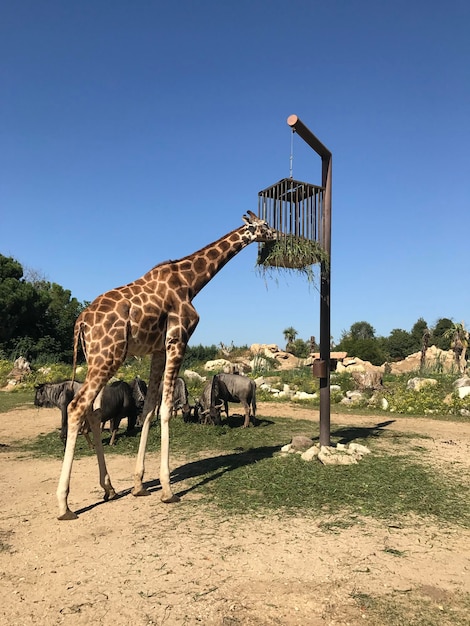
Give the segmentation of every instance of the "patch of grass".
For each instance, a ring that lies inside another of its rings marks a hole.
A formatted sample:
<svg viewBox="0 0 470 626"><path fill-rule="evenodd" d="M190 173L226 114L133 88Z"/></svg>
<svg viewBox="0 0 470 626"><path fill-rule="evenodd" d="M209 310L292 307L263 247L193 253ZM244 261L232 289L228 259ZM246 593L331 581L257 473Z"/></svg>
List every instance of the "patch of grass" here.
<svg viewBox="0 0 470 626"><path fill-rule="evenodd" d="M0 413L9 411L9 410L21 408L22 406L33 405L34 399L33 393L29 390L20 389L17 391L15 390L7 392L0 392Z"/></svg>
<svg viewBox="0 0 470 626"><path fill-rule="evenodd" d="M467 626L470 607L470 593L444 593L442 598L436 601L418 590L413 590L408 592L396 592L382 596L374 597L365 593L355 592L352 596L369 624L378 624L386 626Z"/></svg>
<svg viewBox="0 0 470 626"><path fill-rule="evenodd" d="M424 517L431 516L438 520L462 525L468 527L470 523L470 514L466 503L470 494L468 486L454 481L450 484L436 472L397 456L377 456L372 454L364 458L359 464L350 466L324 466L316 462L304 462L298 455L276 456L253 460L246 457L240 465L228 458L225 470L219 473L216 481L206 478L201 488L221 507L231 510L281 509L288 513L320 511L329 514L340 511L376 518L389 519L407 515L411 513Z"/></svg>
<svg viewBox="0 0 470 626"><path fill-rule="evenodd" d="M229 423L225 422L221 427L205 426L198 424L185 424L179 416L170 422L171 442L171 453L185 456L192 459L203 453L208 456L215 451L219 453L233 452L237 453L267 446L271 446L277 450L290 441L293 435L300 434L315 438L318 434L318 425L306 420L291 420L286 418L266 419L259 420L260 424L255 428L242 429L243 418L231 416ZM63 447L57 430L41 436L31 441L19 443L20 448L39 456L50 456L59 457L63 456ZM106 454L120 454L137 455L141 432L134 436L127 436L121 427L114 447L108 447L110 435L106 430L102 435ZM148 451L160 451L160 422L154 422L149 430ZM77 456L93 455L94 451L89 449L85 439L80 436L77 441Z"/></svg>
<svg viewBox="0 0 470 626"><path fill-rule="evenodd" d="M174 489L180 495L194 491L208 501L229 512L298 514L339 515L347 519L370 517L377 519L393 519L412 514L466 527L470 527L470 511L467 504L470 496L470 487L464 476L453 477L422 464L407 442L421 435L386 431L386 423L370 428L359 428L351 425L333 428L332 441L345 443L353 441L368 445L374 453L364 457L359 464L347 466L324 466L317 461L305 462L296 454L281 456L278 450L295 435L306 435L315 440L318 436L318 424L307 421L282 418L264 419L257 428L241 429L242 418L235 417L220 427L185 424L178 417L171 422L171 458L184 458L187 462L177 465L172 461ZM20 446L36 455L62 457L64 448L56 431ZM123 454L136 455L141 434L128 437L122 432L113 448L105 447L106 454ZM160 427L157 423L150 428L148 450L151 454L160 449ZM80 437L76 452L77 457L95 454ZM384 451L383 441L398 447L397 453ZM105 444L110 440L107 432L102 434Z"/></svg>

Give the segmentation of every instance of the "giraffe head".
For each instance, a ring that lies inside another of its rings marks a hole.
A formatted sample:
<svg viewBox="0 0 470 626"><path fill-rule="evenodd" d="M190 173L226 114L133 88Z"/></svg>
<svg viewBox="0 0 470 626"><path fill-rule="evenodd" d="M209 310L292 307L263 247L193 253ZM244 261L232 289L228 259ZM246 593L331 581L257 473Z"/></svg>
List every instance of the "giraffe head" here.
<svg viewBox="0 0 470 626"><path fill-rule="evenodd" d="M277 231L271 228L266 221L259 218L251 211L247 211L247 215L243 215L243 220L246 224L245 231L250 237L251 241L262 242L267 242L276 239L277 235Z"/></svg>

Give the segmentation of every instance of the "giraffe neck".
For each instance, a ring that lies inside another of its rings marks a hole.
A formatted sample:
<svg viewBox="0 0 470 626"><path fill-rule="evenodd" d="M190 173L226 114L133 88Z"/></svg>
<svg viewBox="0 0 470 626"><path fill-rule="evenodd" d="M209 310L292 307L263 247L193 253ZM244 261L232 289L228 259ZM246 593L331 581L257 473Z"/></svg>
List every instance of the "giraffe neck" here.
<svg viewBox="0 0 470 626"><path fill-rule="evenodd" d="M193 298L222 268L229 261L253 240L247 231L245 226L241 226L220 238L220 239L208 245L192 254L177 261L173 262L182 279L190 285Z"/></svg>

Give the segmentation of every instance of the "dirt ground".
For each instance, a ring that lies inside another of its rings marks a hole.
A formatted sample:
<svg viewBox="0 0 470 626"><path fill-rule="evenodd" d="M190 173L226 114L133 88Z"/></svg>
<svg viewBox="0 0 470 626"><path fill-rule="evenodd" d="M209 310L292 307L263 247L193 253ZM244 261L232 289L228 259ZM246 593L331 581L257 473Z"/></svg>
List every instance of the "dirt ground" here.
<svg viewBox="0 0 470 626"><path fill-rule="evenodd" d="M416 593L432 602L438 611L451 611L457 593L470 591L470 533L458 527L434 526L422 520L410 519L389 523L361 519L354 527L326 529L318 515L283 519L279 516L229 517L213 508L202 508L197 496L187 494L178 504L162 505L156 492L146 499L130 496L134 459L117 455L108 456L108 466L113 484L124 496L104 504L93 457L74 461L70 500L72 508L79 513L78 521L56 521L56 488L61 464L59 460L35 459L15 449L14 440L32 438L59 426L59 410L27 408L0 414L0 480L2 485L0 515L0 625L66 625L97 624L106 626L185 625L335 625L379 624L361 601L362 597L404 596ZM398 418L386 428L424 433L432 438L418 441L429 448L429 460L445 470L449 465L468 473L470 454L470 424ZM279 415L318 420L318 413L292 406L260 402L258 416ZM332 423L372 426L384 417L332 416ZM149 452L145 478L157 477L159 456ZM185 460L171 457L172 469Z"/></svg>

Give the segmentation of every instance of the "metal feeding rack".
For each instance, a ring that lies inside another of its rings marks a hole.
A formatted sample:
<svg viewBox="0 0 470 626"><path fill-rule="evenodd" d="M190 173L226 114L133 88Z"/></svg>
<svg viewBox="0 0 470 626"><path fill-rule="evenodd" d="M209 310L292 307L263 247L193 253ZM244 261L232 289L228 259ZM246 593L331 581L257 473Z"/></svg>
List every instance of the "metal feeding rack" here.
<svg viewBox="0 0 470 626"><path fill-rule="evenodd" d="M293 131L292 138L295 132L322 158L322 177L320 186L295 180L292 176L292 148L291 152L291 177L285 178L258 193L258 215L280 232L277 241L259 245L257 266L264 268L283 268L305 271L316 263L320 263L320 358L313 363L313 374L319 378L320 390L320 445L330 445L330 304L331 282L330 278L331 256L331 206L332 184L332 154L301 121L296 115L291 115L286 121Z"/></svg>
<svg viewBox="0 0 470 626"><path fill-rule="evenodd" d="M258 248L258 264L263 266L282 267L292 269L301 269L318 262L322 260L322 224L324 188L319 186L285 177L273 185L259 192L258 197L258 215L265 220L278 231L279 237L275 242L261 243Z"/></svg>

